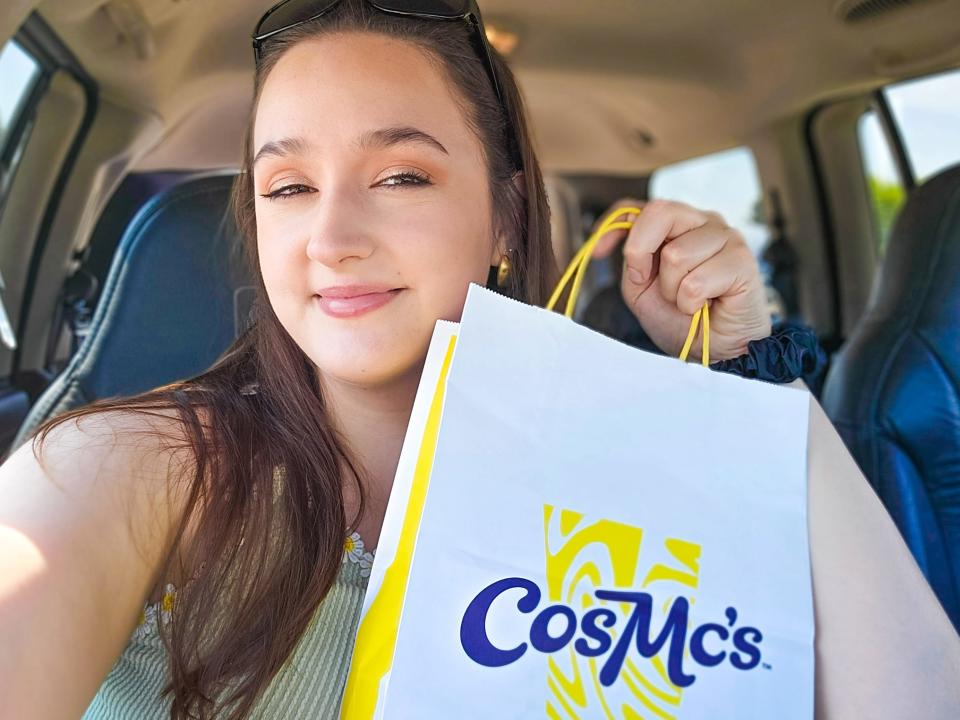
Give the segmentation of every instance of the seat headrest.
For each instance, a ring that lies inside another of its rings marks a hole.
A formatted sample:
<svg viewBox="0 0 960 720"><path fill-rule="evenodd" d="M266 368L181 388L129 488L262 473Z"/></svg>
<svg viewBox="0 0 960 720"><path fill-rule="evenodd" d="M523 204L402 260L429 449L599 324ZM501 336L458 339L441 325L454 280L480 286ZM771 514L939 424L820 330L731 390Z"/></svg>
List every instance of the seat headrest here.
<svg viewBox="0 0 960 720"><path fill-rule="evenodd" d="M19 431L15 446L40 423L61 412L110 396L134 394L202 373L232 344L248 319L252 283L243 258L240 239L229 209L229 199L236 172L199 175L164 191L146 203L130 222L120 241L91 324L89 334L63 372L39 398Z"/></svg>
<svg viewBox="0 0 960 720"><path fill-rule="evenodd" d="M217 173L193 178L156 196L137 213L120 242L93 323L91 336L100 335L100 341L89 355L85 386L92 397L136 393L199 373L211 364L232 342L240 331L234 305L238 288L251 285L245 271L238 234L229 211L229 196L236 173Z"/></svg>
<svg viewBox="0 0 960 720"><path fill-rule="evenodd" d="M885 317L915 317L915 326L960 332L958 321L960 314L960 164L939 173L914 190L908 198L893 228L882 269L872 296L870 314Z"/></svg>
<svg viewBox="0 0 960 720"><path fill-rule="evenodd" d="M960 478L955 470L960 466L960 320L960 165L939 173L912 192L897 218L869 307L831 367L823 395L823 405L863 471L887 508L955 627L960 628L960 512Z"/></svg>

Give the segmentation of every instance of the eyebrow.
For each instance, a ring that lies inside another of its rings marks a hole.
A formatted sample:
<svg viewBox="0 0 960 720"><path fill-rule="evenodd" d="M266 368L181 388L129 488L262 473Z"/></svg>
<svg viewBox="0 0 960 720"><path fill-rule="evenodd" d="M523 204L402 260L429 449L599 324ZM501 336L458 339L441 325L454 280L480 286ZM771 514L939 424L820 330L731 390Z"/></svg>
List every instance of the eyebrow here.
<svg viewBox="0 0 960 720"><path fill-rule="evenodd" d="M406 143L417 143L424 144L449 156L447 149L433 136L412 126L394 126L365 132L354 145L360 151L375 149L383 149ZM304 155L310 147L309 142L300 137L291 137L268 142L263 145L256 154L253 161L254 166L261 159L268 156L279 157L290 155Z"/></svg>

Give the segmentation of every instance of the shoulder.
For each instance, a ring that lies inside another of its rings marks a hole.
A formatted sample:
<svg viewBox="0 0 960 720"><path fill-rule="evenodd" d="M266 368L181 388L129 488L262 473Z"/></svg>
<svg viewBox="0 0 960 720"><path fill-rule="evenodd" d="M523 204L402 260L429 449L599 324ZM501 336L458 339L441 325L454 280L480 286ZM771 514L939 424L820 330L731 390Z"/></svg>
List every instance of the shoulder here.
<svg viewBox="0 0 960 720"><path fill-rule="evenodd" d="M177 411L172 408L143 413L114 409L95 410L54 424L16 449L0 467L0 524L28 529L27 535L46 555L64 563L64 576L51 575L58 582L74 572L70 567L87 567L89 577L103 576L151 579L168 557L176 529L180 524L195 472L195 455Z"/></svg>
<svg viewBox="0 0 960 720"><path fill-rule="evenodd" d="M19 472L26 472L34 482L53 486L59 494L70 496L76 500L99 501L120 510L114 503L126 502L128 511L134 512L139 501L150 499L153 503L163 500L163 505L176 505L177 489L183 485L181 478L192 476L194 456L178 412L172 408L152 409L149 414L127 410L111 409L90 412L52 425L48 430L31 438L15 451L0 469L0 487L11 472L10 465Z"/></svg>
<svg viewBox="0 0 960 720"><path fill-rule="evenodd" d="M80 714L130 637L146 597L169 551L172 530L181 512L191 470L191 452L185 452L184 432L174 409L148 415L118 410L94 411L51 426L47 435L25 441L0 467L0 635L18 662L9 668L0 661L0 696L33 717L59 717ZM62 678L61 692L50 694L47 689L50 675Z"/></svg>

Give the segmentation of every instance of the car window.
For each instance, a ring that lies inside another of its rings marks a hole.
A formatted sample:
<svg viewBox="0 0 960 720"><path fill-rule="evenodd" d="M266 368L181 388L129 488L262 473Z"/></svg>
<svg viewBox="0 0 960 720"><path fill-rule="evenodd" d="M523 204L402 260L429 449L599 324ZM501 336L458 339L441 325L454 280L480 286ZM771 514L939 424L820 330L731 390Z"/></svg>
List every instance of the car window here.
<svg viewBox="0 0 960 720"><path fill-rule="evenodd" d="M858 124L858 136L863 166L864 176L872 209L875 240L879 258L884 254L894 220L906 197L906 191L903 179L898 171L892 149L884 133L876 110L870 110L862 115Z"/></svg>
<svg viewBox="0 0 960 720"><path fill-rule="evenodd" d="M19 118L24 110L33 88L42 73L39 63L14 39L5 44L0 52L0 130L0 158L2 165L0 192L4 190L17 159L16 152L18 138L14 136Z"/></svg>
<svg viewBox="0 0 960 720"><path fill-rule="evenodd" d="M739 230L758 259L769 238L763 219L763 207L761 186L753 154L745 146L700 157L660 168L651 175L649 197L680 201L702 209L714 210L723 215L729 225Z"/></svg>
<svg viewBox="0 0 960 720"><path fill-rule="evenodd" d="M960 69L949 72L892 85L883 91L905 148L917 185L941 170L960 161Z"/></svg>

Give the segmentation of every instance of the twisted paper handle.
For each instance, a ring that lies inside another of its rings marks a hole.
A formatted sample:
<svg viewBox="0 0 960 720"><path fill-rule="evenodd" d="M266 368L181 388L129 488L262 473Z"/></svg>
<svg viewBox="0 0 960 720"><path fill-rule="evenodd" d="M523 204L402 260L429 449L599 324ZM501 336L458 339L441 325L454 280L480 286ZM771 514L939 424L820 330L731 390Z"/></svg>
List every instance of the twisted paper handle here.
<svg viewBox="0 0 960 720"><path fill-rule="evenodd" d="M546 309L553 310L572 278L573 283L567 299L564 315L571 319L593 251L602 236L610 230L621 229L629 230L633 225L633 221L617 220L620 216L633 213L639 215L643 209L635 207L625 207L617 210L607 217L600 226L579 250L569 264L546 305ZM703 324L703 340L702 365L709 366L709 303L706 304L693 315L688 335L679 356L681 360L686 361L695 338L702 316Z"/></svg>

